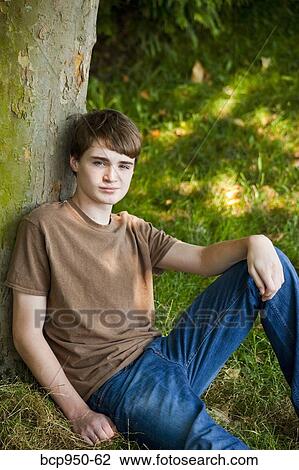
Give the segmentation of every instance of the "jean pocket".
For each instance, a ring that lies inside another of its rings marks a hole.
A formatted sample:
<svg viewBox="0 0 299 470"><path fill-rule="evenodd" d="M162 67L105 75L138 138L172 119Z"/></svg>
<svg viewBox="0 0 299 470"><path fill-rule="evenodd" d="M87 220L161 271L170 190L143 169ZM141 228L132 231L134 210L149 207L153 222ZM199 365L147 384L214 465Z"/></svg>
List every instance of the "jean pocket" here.
<svg viewBox="0 0 299 470"><path fill-rule="evenodd" d="M109 390L111 385L114 381L116 379L128 369L131 365L130 363L128 366L126 366L118 371L109 378L97 391L98 395L96 400L96 404L97 408L103 407L102 406L105 398L108 390Z"/></svg>

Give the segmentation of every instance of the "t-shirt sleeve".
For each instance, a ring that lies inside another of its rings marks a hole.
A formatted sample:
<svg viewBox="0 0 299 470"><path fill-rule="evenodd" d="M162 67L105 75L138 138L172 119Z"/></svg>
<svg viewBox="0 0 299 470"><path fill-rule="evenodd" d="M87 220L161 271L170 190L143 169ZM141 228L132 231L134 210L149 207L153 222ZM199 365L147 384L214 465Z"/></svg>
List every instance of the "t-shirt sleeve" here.
<svg viewBox="0 0 299 470"><path fill-rule="evenodd" d="M141 228L147 240L149 248L152 267L153 273L159 275L163 273L164 269L156 267L162 259L173 245L180 240L170 235L166 234L164 230L155 228L152 223L144 221L143 219L138 219L142 222L141 224Z"/></svg>
<svg viewBox="0 0 299 470"><path fill-rule="evenodd" d="M15 245L13 251L6 279L4 283L7 287L13 288L22 292L35 295L47 295L50 287L50 272L49 261L46 249L45 238L40 228L30 221L26 219L22 219L18 227Z"/></svg>

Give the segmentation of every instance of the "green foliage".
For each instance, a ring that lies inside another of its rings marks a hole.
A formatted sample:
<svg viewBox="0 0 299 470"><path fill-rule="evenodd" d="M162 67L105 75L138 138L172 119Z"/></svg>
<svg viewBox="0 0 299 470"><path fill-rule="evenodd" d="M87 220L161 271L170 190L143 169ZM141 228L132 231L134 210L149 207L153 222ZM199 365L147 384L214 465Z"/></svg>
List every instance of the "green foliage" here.
<svg viewBox="0 0 299 470"><path fill-rule="evenodd" d="M147 54L153 57L165 47L170 46L173 39L180 35L183 41L185 37L192 41L193 46L198 46L198 37L197 32L199 26L208 29L216 37L223 29L222 17L235 7L252 4L253 0L134 0L119 1L115 0L103 0L100 5L98 28L98 33L110 38L129 37L134 37L137 45Z"/></svg>

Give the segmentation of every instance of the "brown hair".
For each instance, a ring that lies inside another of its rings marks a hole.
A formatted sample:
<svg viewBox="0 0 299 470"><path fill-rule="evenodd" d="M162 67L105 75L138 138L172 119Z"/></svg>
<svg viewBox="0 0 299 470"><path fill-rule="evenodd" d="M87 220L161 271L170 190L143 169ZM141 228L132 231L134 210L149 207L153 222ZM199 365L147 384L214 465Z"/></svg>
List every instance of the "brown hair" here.
<svg viewBox="0 0 299 470"><path fill-rule="evenodd" d="M117 110L107 108L100 110L93 110L84 114L79 114L68 116L73 119L71 133L70 150L70 154L74 156L79 162L82 155L93 143L96 140L110 150L129 156L127 157L135 158L134 167L136 166L137 160L141 150L142 136L134 122L125 115ZM76 172L72 171L76 177Z"/></svg>

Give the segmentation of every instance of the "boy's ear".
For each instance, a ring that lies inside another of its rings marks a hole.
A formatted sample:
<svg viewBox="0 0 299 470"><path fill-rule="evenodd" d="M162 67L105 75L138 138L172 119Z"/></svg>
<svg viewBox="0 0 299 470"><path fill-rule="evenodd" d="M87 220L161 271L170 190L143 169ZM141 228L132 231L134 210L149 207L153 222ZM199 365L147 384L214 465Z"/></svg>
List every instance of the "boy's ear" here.
<svg viewBox="0 0 299 470"><path fill-rule="evenodd" d="M78 160L72 155L70 155L70 161L69 161L71 169L76 172L78 171Z"/></svg>

